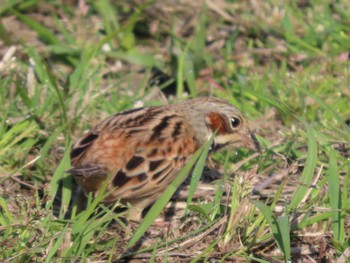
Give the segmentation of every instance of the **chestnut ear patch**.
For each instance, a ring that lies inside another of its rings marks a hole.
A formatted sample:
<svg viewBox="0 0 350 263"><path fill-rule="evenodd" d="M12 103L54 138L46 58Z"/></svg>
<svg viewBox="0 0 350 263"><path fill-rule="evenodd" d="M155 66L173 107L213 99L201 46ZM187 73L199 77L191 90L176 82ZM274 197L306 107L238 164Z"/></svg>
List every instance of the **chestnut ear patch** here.
<svg viewBox="0 0 350 263"><path fill-rule="evenodd" d="M217 131L217 134L225 134L229 133L229 129L227 128L227 124L224 117L218 113L214 112L212 112L208 114L209 124L213 131Z"/></svg>

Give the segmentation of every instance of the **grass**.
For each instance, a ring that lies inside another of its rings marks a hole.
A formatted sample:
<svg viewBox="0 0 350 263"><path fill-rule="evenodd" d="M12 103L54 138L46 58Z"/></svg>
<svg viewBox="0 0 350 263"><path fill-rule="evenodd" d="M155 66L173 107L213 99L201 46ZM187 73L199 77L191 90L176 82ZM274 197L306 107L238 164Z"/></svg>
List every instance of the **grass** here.
<svg viewBox="0 0 350 263"><path fill-rule="evenodd" d="M176 2L146 1L80 1L78 5L64 4L60 1L8 1L0 4L0 161L0 260L13 262L92 261L114 261L133 258L144 262L175 261L206 262L212 260L242 262L303 262L311 258L319 262L344 262L349 258L350 208L349 188L350 170L350 71L349 54L350 32L349 28L350 8L348 1L306 1L279 3L274 1L230 2ZM73 195L72 180L64 171L70 168L69 146L85 131L110 114L137 106L161 105L165 98L171 102L188 98L209 95L225 98L240 109L250 121L265 151L260 155L239 148L236 153L222 152L209 157L210 162L204 163L207 149L193 159L139 225L124 222L122 214L101 205L103 194L89 201L87 209L79 214L70 205ZM193 165L196 174L173 204L185 204L186 209L175 210L174 225L169 230L152 224ZM222 176L211 176L215 171Z"/></svg>

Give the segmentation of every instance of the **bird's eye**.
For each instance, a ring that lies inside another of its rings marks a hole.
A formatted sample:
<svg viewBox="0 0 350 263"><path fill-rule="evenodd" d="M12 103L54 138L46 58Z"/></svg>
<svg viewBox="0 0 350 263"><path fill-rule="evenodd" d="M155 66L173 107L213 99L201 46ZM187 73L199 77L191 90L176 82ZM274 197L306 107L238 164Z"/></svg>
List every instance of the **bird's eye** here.
<svg viewBox="0 0 350 263"><path fill-rule="evenodd" d="M237 128L240 124L240 119L235 117L232 117L231 120L231 124L232 128Z"/></svg>

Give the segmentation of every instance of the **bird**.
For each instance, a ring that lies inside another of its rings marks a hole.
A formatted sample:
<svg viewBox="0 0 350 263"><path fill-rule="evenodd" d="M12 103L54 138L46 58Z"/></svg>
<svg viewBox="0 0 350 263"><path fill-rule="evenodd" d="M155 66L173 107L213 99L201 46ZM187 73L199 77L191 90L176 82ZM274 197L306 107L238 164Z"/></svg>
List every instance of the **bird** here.
<svg viewBox="0 0 350 263"><path fill-rule="evenodd" d="M214 97L200 97L168 105L144 107L119 112L106 118L85 134L73 144L70 154L72 168L66 172L74 177L79 189L80 200L84 200L90 193L95 197L103 185L107 184L106 195L102 202L106 204L110 204L119 201L123 204L130 204L132 208L130 214L132 218L141 218L142 211L156 201L198 149L214 135L210 153L227 148L233 149L243 147L260 151L260 146L246 119L237 108L225 100Z"/></svg>

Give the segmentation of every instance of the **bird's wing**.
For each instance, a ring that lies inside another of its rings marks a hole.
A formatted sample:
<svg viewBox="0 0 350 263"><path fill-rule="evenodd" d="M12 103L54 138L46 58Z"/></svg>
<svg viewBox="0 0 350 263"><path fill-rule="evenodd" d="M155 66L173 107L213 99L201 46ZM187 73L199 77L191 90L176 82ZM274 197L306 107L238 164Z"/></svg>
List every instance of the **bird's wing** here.
<svg viewBox="0 0 350 263"><path fill-rule="evenodd" d="M71 153L72 168L68 172L74 175L78 182L86 192L96 192L110 173L111 179L107 188L110 194L104 201L112 201L116 199L135 200L152 196L165 188L174 178L187 161L199 147L194 135L186 120L182 116L171 110L166 110L158 108L152 108L140 109L119 113L108 118L88 133L73 146Z"/></svg>

